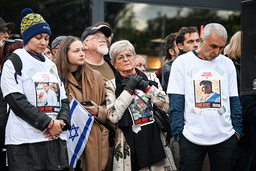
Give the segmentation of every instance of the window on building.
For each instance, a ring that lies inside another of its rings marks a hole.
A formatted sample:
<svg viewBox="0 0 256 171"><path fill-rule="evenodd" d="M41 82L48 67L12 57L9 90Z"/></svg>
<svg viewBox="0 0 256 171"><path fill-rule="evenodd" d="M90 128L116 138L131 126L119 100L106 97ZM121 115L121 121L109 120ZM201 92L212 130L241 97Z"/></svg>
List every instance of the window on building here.
<svg viewBox="0 0 256 171"><path fill-rule="evenodd" d="M137 53L145 57L148 70L154 70L163 65L164 55L163 47L164 43L163 39L172 32L178 32L181 27L186 26L196 26L200 30L201 25L205 25L211 22L215 22L220 23L225 26L228 32L229 38L237 31L240 30L240 12L219 10L200 9L181 7L170 6L154 5L138 3L123 3L105 2L105 21L109 23L112 27L115 35L113 41L124 39L129 40L134 46Z"/></svg>

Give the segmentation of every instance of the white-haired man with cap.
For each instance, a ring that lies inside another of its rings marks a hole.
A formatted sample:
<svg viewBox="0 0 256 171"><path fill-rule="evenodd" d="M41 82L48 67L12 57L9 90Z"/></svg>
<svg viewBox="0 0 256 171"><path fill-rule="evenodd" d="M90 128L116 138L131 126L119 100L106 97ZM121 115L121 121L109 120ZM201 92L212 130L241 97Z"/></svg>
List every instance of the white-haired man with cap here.
<svg viewBox="0 0 256 171"><path fill-rule="evenodd" d="M85 60L88 65L92 68L100 72L105 83L110 80L114 78L115 78L115 74L116 70L110 62L109 58L103 58L105 57L103 56L108 54L109 50L108 46L110 45L111 37L110 39L112 33L111 28L107 25L103 23L97 26L93 26L86 28L81 37L81 41L82 40L85 47ZM110 140L114 138L111 136L115 136L115 125L113 124L108 120L104 126L108 128L109 131L110 129ZM112 170L112 160L113 148L110 148L109 154L110 154L108 162L106 168L103 170L107 171ZM110 141L110 145L112 144L113 146L113 141Z"/></svg>
<svg viewBox="0 0 256 171"><path fill-rule="evenodd" d="M242 116L241 105L238 96L236 71L233 62L228 58L220 54L225 46L227 39L227 31L221 24L215 23L210 23L205 26L200 39L201 43L201 47L197 49L182 55L174 61L171 70L167 91L169 95L169 101L170 105L169 112L170 122L173 136L175 140L179 142L180 152L180 159L179 166L181 171L196 171L201 170L204 157L208 153L211 171L230 171L234 158L236 148L238 141L242 135ZM218 100L211 102L207 102L203 101L205 94L201 91L205 88L200 86L202 80L212 82L212 89L219 94Z"/></svg>
<svg viewBox="0 0 256 171"><path fill-rule="evenodd" d="M3 20L4 19L0 17L0 71L1 69L2 66L1 66L4 62L5 60L3 56L4 46L6 41L9 37L9 35L12 29L14 29L15 25L13 22L7 22L7 23Z"/></svg>
<svg viewBox="0 0 256 171"><path fill-rule="evenodd" d="M111 36L107 37L107 40L106 38L108 48L110 48L111 43L114 36L113 31L112 33L112 28L109 23L105 22L98 22L92 26L95 26L99 28L103 27L107 27L110 28L111 32ZM111 59L110 58L109 53L105 55L104 56L104 60L109 63L110 63Z"/></svg>
<svg viewBox="0 0 256 171"><path fill-rule="evenodd" d="M115 69L111 64L106 62L104 59L104 55L108 54L107 40L106 42L107 37L111 36L111 32L110 28L105 26L101 27L89 26L91 27L86 28L82 35L81 36L81 40L82 40L85 47L85 54L86 52L85 60L88 65L92 68L100 72L102 75L104 82L104 83L111 79L115 78Z"/></svg>
<svg viewBox="0 0 256 171"><path fill-rule="evenodd" d="M10 22L6 23L0 16L0 49L2 48L5 42L5 40L9 38L10 31L13 29L14 29L15 25L13 22Z"/></svg>

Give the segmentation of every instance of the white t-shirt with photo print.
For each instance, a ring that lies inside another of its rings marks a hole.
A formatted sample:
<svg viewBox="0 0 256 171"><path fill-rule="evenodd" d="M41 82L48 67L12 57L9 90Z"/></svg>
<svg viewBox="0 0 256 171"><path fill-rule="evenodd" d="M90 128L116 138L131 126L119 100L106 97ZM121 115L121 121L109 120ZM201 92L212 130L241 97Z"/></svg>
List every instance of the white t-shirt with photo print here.
<svg viewBox="0 0 256 171"><path fill-rule="evenodd" d="M36 82L48 82L57 83L60 87L60 100L67 98L64 87L59 78L56 66L54 63L47 58L45 62L42 62L34 58L24 49L19 49L14 51L20 58L22 62L22 75L17 77L18 85L16 82L14 75L15 70L13 64L9 59L5 62L1 78L1 87L4 97L11 93L17 92L25 95L29 103L37 107L37 99L38 97L36 89L37 89ZM8 145L12 144L17 145L24 143L33 143L45 141L48 141L43 132L35 128L25 121L19 117L11 110L6 127L6 133L5 144ZM56 112L45 113L52 118L55 119L58 113ZM65 140L66 136L63 132L59 137Z"/></svg>
<svg viewBox="0 0 256 171"><path fill-rule="evenodd" d="M169 80L167 91L168 94L176 94L185 95L184 125L184 128L182 133L190 142L200 145L212 145L220 143L230 138L235 132L232 125L231 119L230 102L229 98L233 96L238 96L237 88L236 73L234 65L230 59L222 55L220 55L213 60L209 61L200 59L193 52L189 52L178 57L173 63ZM204 80L213 82L212 87L215 91L217 91L220 97L217 102L202 102L203 94L200 87L200 82Z"/></svg>

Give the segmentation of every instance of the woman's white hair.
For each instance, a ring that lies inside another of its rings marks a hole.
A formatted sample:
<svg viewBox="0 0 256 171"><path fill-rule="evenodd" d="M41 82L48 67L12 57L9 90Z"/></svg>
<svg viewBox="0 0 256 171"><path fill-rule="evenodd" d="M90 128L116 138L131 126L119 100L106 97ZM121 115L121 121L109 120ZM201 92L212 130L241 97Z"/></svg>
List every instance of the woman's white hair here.
<svg viewBox="0 0 256 171"><path fill-rule="evenodd" d="M121 40L119 41L118 41L114 43L111 45L109 54L112 61L114 61L114 60L119 53L127 49L128 50L129 50L133 53L135 54L135 50L133 45L127 40Z"/></svg>
<svg viewBox="0 0 256 171"><path fill-rule="evenodd" d="M215 32L219 37L224 39L227 38L227 32L225 28L225 27L218 23L210 23L206 25L203 30L202 33L201 37L202 37L204 41L208 40L209 37L212 32Z"/></svg>

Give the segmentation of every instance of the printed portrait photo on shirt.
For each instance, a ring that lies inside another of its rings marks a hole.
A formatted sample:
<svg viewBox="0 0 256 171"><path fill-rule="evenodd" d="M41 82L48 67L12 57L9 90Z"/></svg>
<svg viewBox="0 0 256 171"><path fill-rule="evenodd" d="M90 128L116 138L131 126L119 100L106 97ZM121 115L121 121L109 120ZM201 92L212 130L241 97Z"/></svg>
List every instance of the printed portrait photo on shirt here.
<svg viewBox="0 0 256 171"><path fill-rule="evenodd" d="M221 104L220 98L221 96L220 80L194 80L194 86L195 90L194 95L195 93L195 107L202 108L220 108Z"/></svg>
<svg viewBox="0 0 256 171"><path fill-rule="evenodd" d="M37 107L48 106L59 106L59 87L58 83L50 82L35 82L36 95L37 99Z"/></svg>
<svg viewBox="0 0 256 171"><path fill-rule="evenodd" d="M154 122L153 114L151 105L152 106L151 102L146 96L146 94L139 90L136 90L134 95L134 99L132 103L130 104L129 109L133 120L135 124L139 124L141 126L149 124L153 122Z"/></svg>

